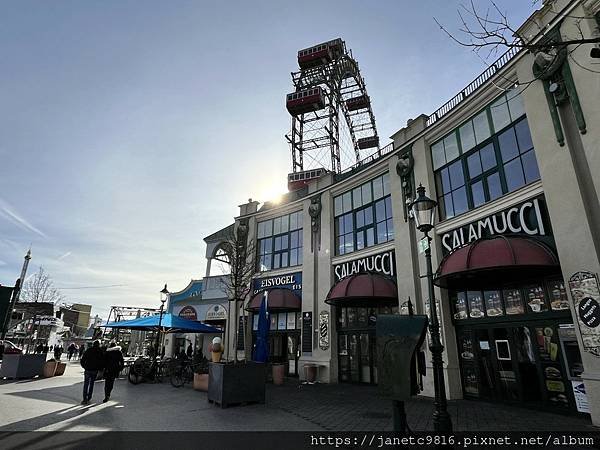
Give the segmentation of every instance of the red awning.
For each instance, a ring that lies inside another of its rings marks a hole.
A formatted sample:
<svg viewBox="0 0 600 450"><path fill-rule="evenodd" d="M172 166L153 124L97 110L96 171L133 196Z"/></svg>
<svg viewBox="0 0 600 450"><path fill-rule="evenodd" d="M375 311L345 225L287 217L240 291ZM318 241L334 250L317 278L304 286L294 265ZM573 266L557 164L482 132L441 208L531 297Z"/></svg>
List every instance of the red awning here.
<svg viewBox="0 0 600 450"><path fill-rule="evenodd" d="M326 298L325 302L332 305L345 306L379 306L398 305L397 285L392 278L376 273L358 273L342 279L331 288Z"/></svg>
<svg viewBox="0 0 600 450"><path fill-rule="evenodd" d="M301 311L301 299L290 289L277 288L268 290L268 311ZM263 290L253 296L246 309L249 311L259 311L264 294Z"/></svg>
<svg viewBox="0 0 600 450"><path fill-rule="evenodd" d="M497 236L489 238L483 238L460 248L446 256L442 261L435 275L434 282L438 286L450 289L482 289L496 287L514 282L520 282L537 277L560 272L558 257L554 252L544 244L531 238L514 236Z"/></svg>

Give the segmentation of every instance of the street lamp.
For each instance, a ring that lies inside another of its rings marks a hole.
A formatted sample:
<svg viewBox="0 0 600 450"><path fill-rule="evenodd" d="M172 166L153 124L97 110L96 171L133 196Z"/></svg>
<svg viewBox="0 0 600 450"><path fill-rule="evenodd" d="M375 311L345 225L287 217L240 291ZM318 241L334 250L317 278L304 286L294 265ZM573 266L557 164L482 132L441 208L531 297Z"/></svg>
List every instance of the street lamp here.
<svg viewBox="0 0 600 450"><path fill-rule="evenodd" d="M161 295L161 301L159 321L158 327L156 335L155 356L156 358L159 354L160 336L163 315L165 303L167 299L169 292L167 288L167 284L165 284L164 288L160 291Z"/></svg>
<svg viewBox="0 0 600 450"><path fill-rule="evenodd" d="M416 225L417 229L422 232L427 240L425 255L427 271L430 317L429 327L431 342L429 347L432 357L435 397L433 418L434 430L441 432L452 432L452 422L447 410L447 405L443 367L442 354L444 349L440 339L440 330L437 315L437 308L434 295L433 272L431 258L431 238L428 233L434 228L435 214L437 202L427 197L424 186L420 185L417 189L417 198L409 206Z"/></svg>

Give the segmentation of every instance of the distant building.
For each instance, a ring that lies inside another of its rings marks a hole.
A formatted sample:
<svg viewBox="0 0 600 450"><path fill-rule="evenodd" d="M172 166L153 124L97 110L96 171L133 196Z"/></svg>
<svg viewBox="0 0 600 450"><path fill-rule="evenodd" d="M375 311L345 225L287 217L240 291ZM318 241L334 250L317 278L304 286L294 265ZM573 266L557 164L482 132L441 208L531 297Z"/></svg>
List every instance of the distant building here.
<svg viewBox="0 0 600 450"><path fill-rule="evenodd" d="M92 305L74 303L70 306L61 307L59 311L59 317L63 319L64 324L71 332L75 336L83 336L89 328Z"/></svg>

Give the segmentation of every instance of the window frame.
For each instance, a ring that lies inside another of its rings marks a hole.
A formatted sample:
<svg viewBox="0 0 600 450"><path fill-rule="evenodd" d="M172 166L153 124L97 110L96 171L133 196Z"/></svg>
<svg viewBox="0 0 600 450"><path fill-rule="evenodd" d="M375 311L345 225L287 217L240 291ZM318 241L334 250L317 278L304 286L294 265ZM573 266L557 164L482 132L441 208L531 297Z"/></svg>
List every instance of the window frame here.
<svg viewBox="0 0 600 450"><path fill-rule="evenodd" d="M257 242L255 264L255 272L264 272L302 265L303 233L303 210L299 210L290 213L257 222ZM287 243L286 247L281 246L277 250L275 244L277 239L281 240L285 238ZM298 246L292 248L292 234L298 232ZM292 250L297 250L297 264L291 265L291 256ZM297 215L295 220L296 228L292 229L292 215ZM279 232L275 235L275 223L279 222ZM265 244L270 250L263 250L263 242L269 241L269 245ZM282 258L286 253L286 265L282 265ZM287 231L281 231L285 222L287 222ZM276 258L279 258L279 265L275 264ZM268 257L269 264L263 264ZM266 232L270 228L270 235Z"/></svg>

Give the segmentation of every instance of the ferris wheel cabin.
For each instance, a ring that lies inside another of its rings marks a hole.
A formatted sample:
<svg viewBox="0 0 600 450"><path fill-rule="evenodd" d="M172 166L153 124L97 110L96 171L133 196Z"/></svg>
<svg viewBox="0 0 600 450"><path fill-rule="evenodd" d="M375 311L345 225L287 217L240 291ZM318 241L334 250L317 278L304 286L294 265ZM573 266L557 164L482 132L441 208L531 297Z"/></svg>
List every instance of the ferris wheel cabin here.
<svg viewBox="0 0 600 450"><path fill-rule="evenodd" d="M323 91L320 87L316 87L288 94L286 98L286 108L293 117L305 113L322 109L325 107L325 95Z"/></svg>
<svg viewBox="0 0 600 450"><path fill-rule="evenodd" d="M327 172L325 168L316 168L318 169L307 170L288 174L288 191L292 192L301 188L316 180Z"/></svg>
<svg viewBox="0 0 600 450"><path fill-rule="evenodd" d="M369 136L371 137L366 137L358 139L357 142L359 149L365 149L379 146L379 137L377 136Z"/></svg>
<svg viewBox="0 0 600 450"><path fill-rule="evenodd" d="M298 51L298 64L301 69L306 69L319 66L330 63L334 59L338 57L343 51L342 40L339 38Z"/></svg>
<svg viewBox="0 0 600 450"><path fill-rule="evenodd" d="M370 103L370 99L369 99L368 95L361 95L356 97L350 98L346 100L346 106L349 111L353 111L369 107Z"/></svg>

